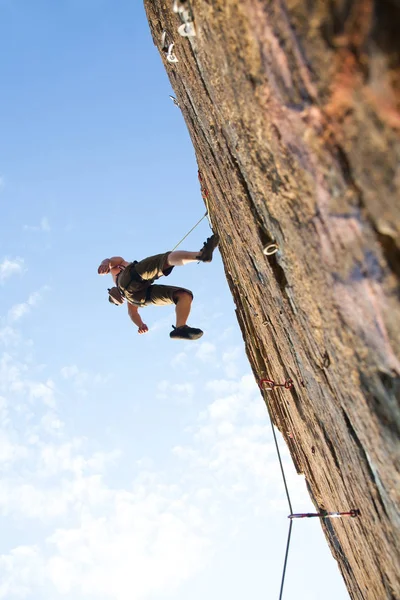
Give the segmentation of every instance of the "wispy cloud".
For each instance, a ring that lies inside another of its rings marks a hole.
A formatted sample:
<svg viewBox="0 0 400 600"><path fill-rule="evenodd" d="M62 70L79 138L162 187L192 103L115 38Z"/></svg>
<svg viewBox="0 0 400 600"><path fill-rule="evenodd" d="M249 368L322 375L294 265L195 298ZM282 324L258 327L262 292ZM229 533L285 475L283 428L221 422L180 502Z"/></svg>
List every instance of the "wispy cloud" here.
<svg viewBox="0 0 400 600"><path fill-rule="evenodd" d="M186 365L187 361L188 358L186 353L184 352L180 352L176 354L172 358L171 362L171 366L179 369Z"/></svg>
<svg viewBox="0 0 400 600"><path fill-rule="evenodd" d="M5 185L5 181L4 177L0 175L0 192L4 189Z"/></svg>
<svg viewBox="0 0 400 600"><path fill-rule="evenodd" d="M61 368L60 373L63 379L71 382L75 390L80 394L86 396L90 388L94 386L101 386L111 379L111 374L105 374L89 372L79 368L74 364L71 365L68 365Z"/></svg>
<svg viewBox="0 0 400 600"><path fill-rule="evenodd" d="M169 399L174 402L181 404L186 404L190 401L194 394L195 387L192 382L172 383L166 380L163 380L158 383L157 388L157 398L162 399Z"/></svg>
<svg viewBox="0 0 400 600"><path fill-rule="evenodd" d="M107 490L99 479L84 478L75 490L70 489L70 508L77 504L85 506L80 517L69 527L59 527L47 536L45 546L19 546L1 557L0 568L3 572L1 585L9 592L0 596L4 598L13 597L23 584L36 597L88 597L121 600L141 600L157 594L170 592L200 569L211 552L207 535L202 528L203 519L199 518L195 528L192 524L196 509L191 500L179 498L180 489L173 490L159 482L156 488L150 477L134 482L132 491L116 490ZM40 497L31 486L18 491L23 494L27 509L36 508L32 516L44 509L48 520L52 508L57 509L57 497L52 494ZM107 517L96 517L96 513Z"/></svg>
<svg viewBox="0 0 400 600"><path fill-rule="evenodd" d="M156 593L171 592L193 575L208 561L212 551L204 513L198 507L198 498L185 490L179 483L166 479L164 474L150 469L148 461L138 461L126 486L121 488L107 482L107 471L120 461L120 451L116 448L109 451L92 451L90 441L82 437L70 437L54 406L48 410L48 394L54 398L55 386L51 380L29 380L29 363L18 363L9 355L3 365L0 389L13 401L0 404L0 410L9 411L10 419L2 418L0 424L0 462L5 475L0 482L0 516L6 517L8 525L35 522L35 529L46 523L41 536L36 534L34 543L12 546L0 556L0 598L33 597L88 597L121 600L143 600ZM35 408L35 422L24 401L27 391L45 401ZM80 370L72 367L63 369L66 377L75 377ZM18 424L18 429L13 429L13 422Z"/></svg>
<svg viewBox="0 0 400 600"><path fill-rule="evenodd" d="M8 317L10 322L15 322L19 320L31 311L32 307L36 306L42 297L42 293L48 290L47 285L38 291L31 293L26 301L22 303L16 304L12 306L8 313Z"/></svg>
<svg viewBox="0 0 400 600"><path fill-rule="evenodd" d="M6 256L0 264L0 283L2 283L11 276L22 272L24 267L24 260L18 257L14 259L7 258Z"/></svg>
<svg viewBox="0 0 400 600"><path fill-rule="evenodd" d="M14 346L19 343L20 339L20 334L8 324L0 328L0 342L5 346Z"/></svg>
<svg viewBox="0 0 400 600"><path fill-rule="evenodd" d="M25 225L24 224L23 229L29 231L40 231L47 232L51 229L49 221L47 217L42 217L39 224L37 225Z"/></svg>
<svg viewBox="0 0 400 600"><path fill-rule="evenodd" d="M198 348L196 352L196 357L202 361L205 362L210 362L214 360L215 360L216 349L215 345L209 342L203 342L201 343L200 343Z"/></svg>
<svg viewBox="0 0 400 600"><path fill-rule="evenodd" d="M239 364L239 360L241 356L241 350L238 346L227 350L222 354L222 359L224 371L226 376L230 378L235 378L239 376L240 371Z"/></svg>
<svg viewBox="0 0 400 600"><path fill-rule="evenodd" d="M55 386L54 382L49 378L46 382L28 381L26 382L26 386L29 393L30 398L34 399L40 399L46 406L51 407L55 407Z"/></svg>
<svg viewBox="0 0 400 600"><path fill-rule="evenodd" d="M265 409L252 374L230 379L161 380L155 392L171 404L178 399L189 399L190 425L175 448L166 446L163 458L142 456L137 444L132 446L125 460L117 443L108 448L103 435L101 445L71 430L60 410L71 404L67 401L58 406L58 397L65 399L70 388L85 389L97 377L76 363L67 364L52 375L37 369L33 362L31 348L26 359L16 359L13 346L11 352L0 357L0 465L4 475L0 482L0 516L7 520L7 527L26 531L28 543L8 543L0 557L0 598L89 598L107 600L146 600L154 596L171 596L210 562L220 547L219 540L229 543L234 532L245 526L250 515L266 513L283 514L283 490ZM188 349L188 360L199 351L204 357L221 355L218 345L208 343L201 348ZM236 350L227 350L224 364L235 362ZM298 488L292 468L288 465L291 490ZM114 476L117 471L124 472L120 480ZM283 451L285 464L289 463L287 452Z"/></svg>

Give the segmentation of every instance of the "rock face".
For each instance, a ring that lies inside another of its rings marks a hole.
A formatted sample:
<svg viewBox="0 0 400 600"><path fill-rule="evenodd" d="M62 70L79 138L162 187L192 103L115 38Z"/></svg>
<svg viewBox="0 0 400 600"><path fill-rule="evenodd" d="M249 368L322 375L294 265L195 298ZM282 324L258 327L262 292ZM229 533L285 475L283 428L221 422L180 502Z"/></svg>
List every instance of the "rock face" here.
<svg viewBox="0 0 400 600"><path fill-rule="evenodd" d="M298 471L304 472L315 506L330 511L360 508L362 517L322 522L323 529L353 599L399 599L399 517L400 343L399 262L400 194L400 1L392 0L189 0L144 0L150 27L190 133L205 186L209 191L207 204L213 227L221 236L220 248L249 360L257 380L266 376L281 384L290 377L295 386L263 392L275 424L284 436ZM192 10L196 37L182 37L177 31L182 21L173 6ZM262 251L270 242L278 245L279 252L267 257Z"/></svg>

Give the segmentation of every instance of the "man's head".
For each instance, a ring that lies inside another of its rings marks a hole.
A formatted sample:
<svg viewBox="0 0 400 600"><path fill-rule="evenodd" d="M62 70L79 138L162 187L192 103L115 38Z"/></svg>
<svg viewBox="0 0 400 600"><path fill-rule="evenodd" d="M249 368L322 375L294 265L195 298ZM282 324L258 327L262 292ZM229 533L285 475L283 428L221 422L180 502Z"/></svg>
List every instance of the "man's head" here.
<svg viewBox="0 0 400 600"><path fill-rule="evenodd" d="M117 287L113 287L108 289L109 297L109 302L114 304L118 306L124 304L125 300L120 291Z"/></svg>

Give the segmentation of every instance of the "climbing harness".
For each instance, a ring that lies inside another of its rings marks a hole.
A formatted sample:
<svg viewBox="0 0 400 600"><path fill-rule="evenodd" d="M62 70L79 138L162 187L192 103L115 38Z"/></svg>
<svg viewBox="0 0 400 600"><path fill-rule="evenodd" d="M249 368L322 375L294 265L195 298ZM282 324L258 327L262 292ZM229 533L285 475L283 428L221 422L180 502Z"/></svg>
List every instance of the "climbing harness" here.
<svg viewBox="0 0 400 600"><path fill-rule="evenodd" d="M282 600L290 545L293 521L295 519L301 518L318 517L322 519L328 518L357 517L361 515L360 509L352 509L347 512L328 512L322 509L319 513L293 513L292 505L282 460L269 405L266 399L264 398L268 413L273 436L275 444L281 472L290 512L288 517L290 521L289 526L285 554L279 596L279 600ZM277 387L281 387L285 389L291 389L294 385L292 380L288 379L282 384L278 384L268 378L262 378L257 381L259 386L262 391L270 391ZM263 387L265 383L270 387Z"/></svg>
<svg viewBox="0 0 400 600"><path fill-rule="evenodd" d="M287 517L290 519L295 519L317 517L322 519L329 518L334 518L351 517L355 518L362 515L360 509L351 509L350 511L344 512L328 512L322 509L320 513L301 513L291 514Z"/></svg>

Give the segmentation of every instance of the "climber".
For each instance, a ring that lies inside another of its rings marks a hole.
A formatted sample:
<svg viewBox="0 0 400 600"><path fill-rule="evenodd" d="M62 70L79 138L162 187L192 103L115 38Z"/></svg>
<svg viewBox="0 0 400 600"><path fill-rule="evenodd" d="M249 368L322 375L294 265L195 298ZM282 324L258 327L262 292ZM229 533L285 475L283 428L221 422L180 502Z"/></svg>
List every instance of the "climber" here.
<svg viewBox="0 0 400 600"><path fill-rule="evenodd" d="M211 262L213 253L219 242L219 236L215 234L208 238L199 252L174 251L152 256L140 261L127 262L123 258L118 256L104 259L98 268L98 274L103 275L111 273L116 287L109 289L109 301L116 305L121 305L127 300L129 317L138 328L138 333L142 334L148 332L148 327L142 320L138 308L151 304L158 305L176 304L176 324L170 334L170 338L193 340L200 338L203 334L203 330L186 325L190 311L193 295L191 291L181 287L153 284L153 282L163 276L168 276L175 266L182 266L189 263L199 261L207 263Z"/></svg>

